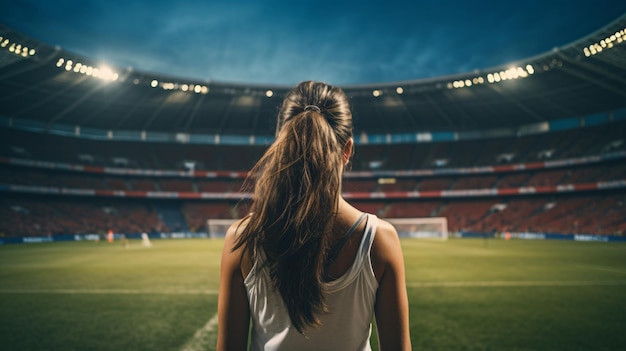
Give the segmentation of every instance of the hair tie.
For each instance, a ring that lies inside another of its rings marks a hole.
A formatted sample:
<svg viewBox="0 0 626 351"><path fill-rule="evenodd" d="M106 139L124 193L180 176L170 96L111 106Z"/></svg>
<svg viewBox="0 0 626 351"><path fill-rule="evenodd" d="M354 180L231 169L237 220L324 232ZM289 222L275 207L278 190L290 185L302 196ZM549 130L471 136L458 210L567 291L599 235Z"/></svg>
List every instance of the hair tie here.
<svg viewBox="0 0 626 351"><path fill-rule="evenodd" d="M313 110L319 113L321 113L321 110L318 106L314 105L307 105L306 107L305 105L304 111Z"/></svg>

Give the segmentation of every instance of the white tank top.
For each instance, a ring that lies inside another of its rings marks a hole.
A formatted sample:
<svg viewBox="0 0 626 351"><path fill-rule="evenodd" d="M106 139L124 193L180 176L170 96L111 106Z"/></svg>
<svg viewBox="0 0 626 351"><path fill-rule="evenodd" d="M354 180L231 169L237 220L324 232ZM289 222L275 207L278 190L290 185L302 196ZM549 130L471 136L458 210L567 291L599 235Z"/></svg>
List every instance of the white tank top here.
<svg viewBox="0 0 626 351"><path fill-rule="evenodd" d="M343 276L324 285L326 302L329 312L319 316L322 324L317 328L307 328L302 335L292 326L288 312L280 295L273 286L266 269L259 269L260 265L256 262L244 282L246 287L253 325L250 350L365 350L371 350L369 340L371 333L371 323L378 284L371 265L370 250L376 233L377 219L375 215L368 214L366 227L356 256L352 265Z"/></svg>

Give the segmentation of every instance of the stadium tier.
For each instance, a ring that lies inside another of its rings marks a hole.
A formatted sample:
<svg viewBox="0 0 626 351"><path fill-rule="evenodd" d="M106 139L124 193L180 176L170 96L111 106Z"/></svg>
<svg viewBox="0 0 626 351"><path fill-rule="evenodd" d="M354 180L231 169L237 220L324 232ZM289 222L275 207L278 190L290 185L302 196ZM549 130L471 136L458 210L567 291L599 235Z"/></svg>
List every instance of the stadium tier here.
<svg viewBox="0 0 626 351"><path fill-rule="evenodd" d="M350 97L354 112L356 153L344 178L343 195L362 210L387 218L446 217L451 232L532 232L568 234L626 234L626 43L626 15L589 35L542 55L488 69L432 79L343 87ZM31 236L64 234L205 231L206 219L234 219L246 214L251 194L241 188L247 172L272 141L277 107L289 87L204 82L164 76L127 68L101 67L93 60L38 41L1 25L0 79L0 236Z"/></svg>

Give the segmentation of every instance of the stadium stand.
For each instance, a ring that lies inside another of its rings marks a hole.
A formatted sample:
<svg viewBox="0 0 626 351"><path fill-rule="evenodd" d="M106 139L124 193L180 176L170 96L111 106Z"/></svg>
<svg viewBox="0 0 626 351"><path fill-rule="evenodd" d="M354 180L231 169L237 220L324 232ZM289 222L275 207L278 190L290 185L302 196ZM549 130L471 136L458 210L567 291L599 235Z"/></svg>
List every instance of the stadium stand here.
<svg viewBox="0 0 626 351"><path fill-rule="evenodd" d="M359 209L387 218L446 216L451 231L572 233L626 235L626 51L625 38L626 15L603 28L568 45L520 62L453 76L396 83L344 87L353 103L356 147L350 171L345 174L343 192ZM245 175L271 142L277 103L290 87L198 82L123 69L86 77L88 66L95 73L97 62L40 42L0 25L0 35L16 43L25 42L37 53L19 56L0 49L0 214L0 235L19 236L116 232L140 232L203 231L208 218L235 219L247 214L250 194L241 190Z"/></svg>

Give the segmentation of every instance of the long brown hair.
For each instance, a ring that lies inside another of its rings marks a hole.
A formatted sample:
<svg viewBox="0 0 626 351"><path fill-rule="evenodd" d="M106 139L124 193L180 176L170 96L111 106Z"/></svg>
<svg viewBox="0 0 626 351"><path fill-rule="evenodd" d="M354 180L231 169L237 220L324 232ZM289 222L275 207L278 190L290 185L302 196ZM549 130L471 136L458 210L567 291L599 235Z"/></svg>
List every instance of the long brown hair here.
<svg viewBox="0 0 626 351"><path fill-rule="evenodd" d="M352 136L352 116L346 94L339 88L323 83L308 81L298 84L285 98L278 115L276 139L250 172L254 190L251 213L237 240L235 249L241 247L258 263L264 253L264 266L268 268L270 278L286 305L293 325L301 333L305 327L319 325L318 316L326 311L322 288L326 256L332 243L331 233L337 211L341 187L344 148Z"/></svg>

